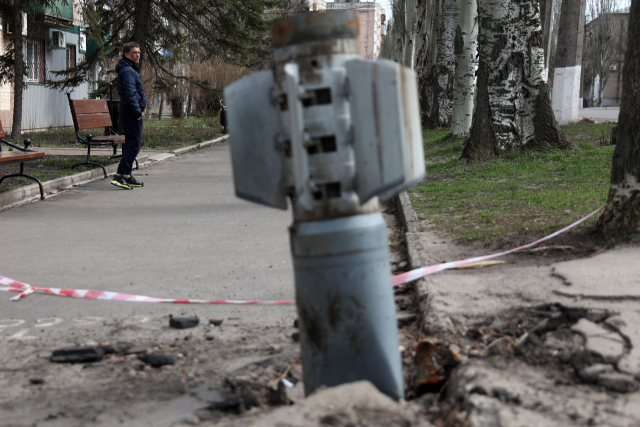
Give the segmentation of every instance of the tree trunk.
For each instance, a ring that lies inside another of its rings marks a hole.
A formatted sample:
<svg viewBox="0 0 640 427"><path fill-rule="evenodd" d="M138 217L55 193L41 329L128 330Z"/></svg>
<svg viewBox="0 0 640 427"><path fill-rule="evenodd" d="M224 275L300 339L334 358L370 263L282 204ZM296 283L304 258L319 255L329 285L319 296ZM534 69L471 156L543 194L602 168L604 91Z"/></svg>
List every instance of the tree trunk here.
<svg viewBox="0 0 640 427"><path fill-rule="evenodd" d="M438 39L437 35L438 31L440 12L440 4L439 0L419 0L417 7L416 37L414 67L417 77L422 124L426 124L428 115L432 108L432 77L430 73L436 62L438 47Z"/></svg>
<svg viewBox="0 0 640 427"><path fill-rule="evenodd" d="M538 2L534 0L514 0L506 2L494 2L490 0L480 0L479 5L479 65L477 81L477 102L470 136L466 143L462 157L470 161L480 161L511 151L527 148L567 147L568 143L558 127L554 116L544 75L545 65Z"/></svg>
<svg viewBox="0 0 640 427"><path fill-rule="evenodd" d="M13 36L14 54L14 93L13 116L12 131L11 136L14 141L17 142L21 139L23 104L24 76L24 70L23 37L22 33L23 29L23 5L22 0L14 0L13 18L14 24Z"/></svg>
<svg viewBox="0 0 640 427"><path fill-rule="evenodd" d="M151 12L151 0L137 0L138 7L135 18L135 23L133 35L133 41L139 42L141 51L140 62L137 67L141 70L144 57L144 47L146 40L148 30L149 16Z"/></svg>
<svg viewBox="0 0 640 427"><path fill-rule="evenodd" d="M163 119L163 113L165 101L165 95L166 94L162 93L160 99L160 103L158 117L159 115L158 119L161 120Z"/></svg>
<svg viewBox="0 0 640 427"><path fill-rule="evenodd" d="M478 32L477 9L477 0L462 0L459 18L459 24L456 30L454 49L456 59L455 72L454 99L451 126L451 135L458 138L467 137L472 124L475 87L475 70L477 51L477 36Z"/></svg>
<svg viewBox="0 0 640 427"><path fill-rule="evenodd" d="M623 87L617 134L617 141L613 157L611 185L605 210L598 222L597 227L602 236L609 239L623 237L640 232L640 42L640 1L634 0L631 5L627 50L625 55L623 75Z"/></svg>
<svg viewBox="0 0 640 427"><path fill-rule="evenodd" d="M405 21L404 26L405 28L403 44L403 66L413 69L415 61L414 62L415 54L416 21L416 0L404 0L403 4L404 6L404 19Z"/></svg>
<svg viewBox="0 0 640 427"><path fill-rule="evenodd" d="M453 91L455 68L454 43L459 14L460 5L459 0L441 0L440 18L438 23L437 40L437 53L434 62L429 70L427 80L431 87L427 89L428 93L427 97L428 109L423 112L423 122L427 128L450 127L453 108Z"/></svg>

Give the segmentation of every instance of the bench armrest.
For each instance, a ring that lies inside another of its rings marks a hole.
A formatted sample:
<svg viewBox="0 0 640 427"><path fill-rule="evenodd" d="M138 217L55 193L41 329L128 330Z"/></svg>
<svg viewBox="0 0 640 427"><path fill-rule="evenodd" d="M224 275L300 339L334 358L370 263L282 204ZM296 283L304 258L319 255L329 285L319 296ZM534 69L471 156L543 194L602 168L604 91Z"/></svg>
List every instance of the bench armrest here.
<svg viewBox="0 0 640 427"><path fill-rule="evenodd" d="M23 152L33 152L33 150L28 150L29 145L31 144L31 140L29 139L25 139L25 146L24 148L14 144L6 140L7 139L0 138L0 142L4 143L10 146L11 147ZM0 146L0 150L1 152L1 148Z"/></svg>

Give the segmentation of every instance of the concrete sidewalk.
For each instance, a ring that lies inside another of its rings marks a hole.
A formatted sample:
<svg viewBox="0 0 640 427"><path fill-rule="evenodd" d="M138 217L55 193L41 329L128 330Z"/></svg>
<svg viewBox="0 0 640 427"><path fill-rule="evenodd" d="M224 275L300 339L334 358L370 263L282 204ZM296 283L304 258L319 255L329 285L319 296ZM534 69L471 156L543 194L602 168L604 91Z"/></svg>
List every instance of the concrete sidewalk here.
<svg viewBox="0 0 640 427"><path fill-rule="evenodd" d="M580 119L587 118L593 120L598 123L613 121L617 123L620 110L620 107L593 107L591 108L580 108L578 114Z"/></svg>
<svg viewBox="0 0 640 427"><path fill-rule="evenodd" d="M137 175L145 184L144 188L129 191L118 189L105 180L98 180L45 200L0 212L0 221L3 226L2 246L8 249L1 255L0 274L37 286L103 290L170 298L241 299L254 300L293 299L293 278L289 250L287 228L291 221L290 213L259 206L236 198L233 189L228 144L219 144L187 155L171 158L150 168L142 169ZM83 301L34 295L18 303L8 302L8 294L0 293L0 318L21 318L29 325L39 318L64 315L68 317L94 316L120 318L145 313L155 316L164 316L177 311L172 305L142 305L118 302ZM276 323L286 320L293 322L294 308L254 307L190 306L188 311L205 317L213 313L242 316L245 321ZM11 328L0 328L0 334L11 334Z"/></svg>
<svg viewBox="0 0 640 427"><path fill-rule="evenodd" d="M619 246L590 257L568 261L548 262L544 256L521 253L498 258L507 263L479 269L449 270L417 281L416 289L424 324L424 333L446 341L482 334L483 338L458 342L469 362L455 371L450 380L449 394L460 393L471 403L470 425L497 426L628 426L640 425L640 333L640 245ZM483 245L458 245L426 221L418 221L408 196L400 197L401 218L405 218L406 238L411 268L491 254ZM478 347L491 341L487 334L503 334L513 343L534 334L538 343L520 350L524 357L517 357L514 349L482 352ZM545 314L544 307L552 307L547 323L536 333L528 324L532 312ZM517 396L517 406L499 399L497 395L475 396L470 390L490 390L505 389L508 396ZM573 318L566 318L557 306L573 311ZM555 244L551 240L540 246Z"/></svg>

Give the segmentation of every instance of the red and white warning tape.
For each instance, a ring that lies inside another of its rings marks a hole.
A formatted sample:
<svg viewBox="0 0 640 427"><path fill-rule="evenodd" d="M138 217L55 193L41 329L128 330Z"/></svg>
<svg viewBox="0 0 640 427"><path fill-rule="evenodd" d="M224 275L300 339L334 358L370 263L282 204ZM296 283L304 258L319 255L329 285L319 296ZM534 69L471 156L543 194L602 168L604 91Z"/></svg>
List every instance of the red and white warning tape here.
<svg viewBox="0 0 640 427"><path fill-rule="evenodd" d="M62 296L89 299L155 303L214 304L251 305L288 305L295 304L295 301L251 301L229 300L209 300L187 299L173 299L159 298L137 295L104 291L74 289L42 288L36 287L7 278L0 276L0 284L9 286L7 287L0 287L0 291L16 292L20 294L11 299L15 301L19 300L34 292L39 292Z"/></svg>
<svg viewBox="0 0 640 427"><path fill-rule="evenodd" d="M293 305L295 301L280 300L272 301L213 300L185 299L170 299L104 291L72 289L48 288L37 287L0 276L0 291L20 293L11 300L17 301L34 292L39 292L62 296L89 299L155 303L194 304L218 304L241 305ZM462 260L419 268L393 277L391 284L395 287L441 271L514 253L530 248L559 235L578 225L597 214L604 206L581 219L549 235L534 242L508 251Z"/></svg>
<svg viewBox="0 0 640 427"><path fill-rule="evenodd" d="M435 273L457 267L478 262L487 260L514 253L530 248L555 237L571 229L597 214L605 205L581 219L549 235L529 244L517 248L502 252L484 256L434 265L415 269L410 271L393 277L392 282L393 286L396 287L402 284L410 282Z"/></svg>

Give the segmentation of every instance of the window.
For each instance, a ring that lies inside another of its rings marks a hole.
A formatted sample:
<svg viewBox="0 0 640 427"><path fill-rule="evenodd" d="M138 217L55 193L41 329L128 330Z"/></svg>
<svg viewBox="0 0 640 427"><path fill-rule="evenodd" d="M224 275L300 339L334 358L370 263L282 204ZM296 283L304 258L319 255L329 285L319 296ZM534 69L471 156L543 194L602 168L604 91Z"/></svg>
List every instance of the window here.
<svg viewBox="0 0 640 427"><path fill-rule="evenodd" d="M44 61L44 40L31 38L29 37L24 39L26 46L26 52L25 61L27 69L27 76L26 81L29 83L44 83L45 78Z"/></svg>
<svg viewBox="0 0 640 427"><path fill-rule="evenodd" d="M67 68L71 68L76 66L76 46L74 45L66 45L66 66ZM69 77L74 78L75 77L75 73L71 73Z"/></svg>

